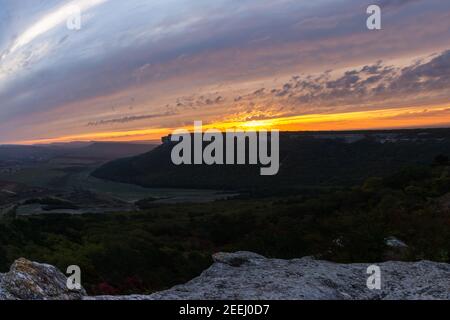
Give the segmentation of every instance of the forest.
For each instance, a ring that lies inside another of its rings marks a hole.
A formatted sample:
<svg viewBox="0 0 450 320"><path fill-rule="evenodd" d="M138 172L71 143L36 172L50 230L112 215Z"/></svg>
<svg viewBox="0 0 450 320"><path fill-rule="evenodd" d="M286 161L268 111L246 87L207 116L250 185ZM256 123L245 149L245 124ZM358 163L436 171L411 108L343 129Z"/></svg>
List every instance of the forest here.
<svg viewBox="0 0 450 320"><path fill-rule="evenodd" d="M159 204L149 201L144 209L136 212L105 214L17 216L12 213L0 219L0 272L7 271L12 262L20 257L56 265L62 270L73 264L80 265L82 272L82 283L90 294L114 294L149 293L167 288L187 281L198 275L212 264L211 254L221 251L249 250L270 257L289 259L307 256L339 262L378 262L392 259L410 261L425 259L450 263L450 165L447 155L438 155L431 164L425 165L407 166L386 177L372 176L355 186L305 190L283 196L277 195L247 194L229 200L192 204ZM407 244L407 248L395 250L386 244L388 237L395 237Z"/></svg>

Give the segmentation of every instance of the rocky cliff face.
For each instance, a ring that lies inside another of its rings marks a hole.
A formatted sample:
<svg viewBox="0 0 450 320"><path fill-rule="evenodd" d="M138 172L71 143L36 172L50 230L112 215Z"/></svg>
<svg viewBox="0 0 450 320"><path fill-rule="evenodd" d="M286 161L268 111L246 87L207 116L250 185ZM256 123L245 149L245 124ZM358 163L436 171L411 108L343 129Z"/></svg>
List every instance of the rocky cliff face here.
<svg viewBox="0 0 450 320"><path fill-rule="evenodd" d="M73 292L67 289L66 285L67 279L58 269L50 265L32 262L22 258L14 262L7 274L0 274L0 300L78 300L83 298L87 294L83 289L77 292Z"/></svg>
<svg viewBox="0 0 450 320"><path fill-rule="evenodd" d="M378 264L381 270L381 290L369 290L366 285L368 276L367 271L368 264L338 264L306 258L290 260L269 259L253 253L245 252L221 253L214 255L214 264L197 278L184 285L177 286L169 290L149 295L88 297L84 291L72 292L67 289L65 276L52 266L30 262L21 258L13 264L9 273L0 275L0 299L74 299L97 300L144 300L173 299L342 299L450 299L450 265L426 261L413 263L397 262L389 262Z"/></svg>

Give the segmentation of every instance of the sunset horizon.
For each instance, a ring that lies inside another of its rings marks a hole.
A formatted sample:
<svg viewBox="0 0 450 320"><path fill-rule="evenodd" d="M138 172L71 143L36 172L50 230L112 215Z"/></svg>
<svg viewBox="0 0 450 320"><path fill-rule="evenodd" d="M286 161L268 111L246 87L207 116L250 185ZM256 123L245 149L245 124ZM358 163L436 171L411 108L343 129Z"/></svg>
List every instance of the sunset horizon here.
<svg viewBox="0 0 450 320"><path fill-rule="evenodd" d="M153 6L142 0L134 0L128 5L108 0L74 0L68 3L54 0L34 7L6 1L0 47L0 144L39 144L43 143L98 140L106 141L156 140L176 129L188 127L199 120L212 127L264 127L288 131L363 130L450 126L449 84L450 62L450 31L449 4L438 1L379 1L383 8L383 22L380 30L368 30L366 26L366 9L368 4L353 0L336 2L323 0L310 4L300 1L250 1L243 3L221 0L214 3L201 1L202 5L190 5L184 0L171 0L172 5L157 2ZM69 28L73 6L80 8L79 28ZM21 20L11 20L15 14L22 16Z"/></svg>
<svg viewBox="0 0 450 320"><path fill-rule="evenodd" d="M330 114L311 114L281 118L276 118L261 120L238 121L234 122L204 123L203 130L214 129L225 131L229 129L247 131L270 130L275 129L284 132L324 132L369 131L421 129L429 129L450 128L450 120L441 120L440 113L450 113L450 104L446 106L406 108L388 109ZM193 125L174 128L142 129L123 131L94 133L52 138L42 138L34 140L5 142L1 144L33 145L57 143L84 142L159 142L162 138L171 134L176 130L183 129L193 132ZM411 118L411 113L419 115ZM431 116L437 111L437 115Z"/></svg>

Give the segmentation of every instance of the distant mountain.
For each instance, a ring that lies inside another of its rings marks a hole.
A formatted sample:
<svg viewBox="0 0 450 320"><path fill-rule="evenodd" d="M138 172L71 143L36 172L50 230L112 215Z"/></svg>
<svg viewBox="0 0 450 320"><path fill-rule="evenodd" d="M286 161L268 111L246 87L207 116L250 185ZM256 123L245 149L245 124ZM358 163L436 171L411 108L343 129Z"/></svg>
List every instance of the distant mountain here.
<svg viewBox="0 0 450 320"><path fill-rule="evenodd" d="M119 158L135 156L149 151L155 148L156 144L142 144L132 143L110 142L93 142L89 143L78 143L58 144L30 146L18 145L0 145L0 164L17 163L32 163L50 160L56 158L88 159L102 161L109 161Z"/></svg>
<svg viewBox="0 0 450 320"><path fill-rule="evenodd" d="M141 154L148 152L154 149L157 145L147 144L126 143L116 142L94 142L88 145L78 148L72 149L64 155L67 157L76 158L91 158L98 159L111 160L119 158L135 156Z"/></svg>
<svg viewBox="0 0 450 320"><path fill-rule="evenodd" d="M116 160L103 165L92 173L95 177L114 181L137 184L146 187L207 188L261 190L267 191L316 187L343 186L353 185L373 176L386 176L405 166L429 165L440 154L450 155L450 129L431 130L387 131L332 133L282 133L280 140L280 170L277 176L260 176L259 166L241 165L222 166L188 165L177 166L171 163L171 153L174 144L166 143L147 153L134 157Z"/></svg>
<svg viewBox="0 0 450 320"><path fill-rule="evenodd" d="M72 149L80 148L88 146L96 142L88 141L74 141L72 142L61 142L46 144L39 144L38 146L53 148L57 148Z"/></svg>
<svg viewBox="0 0 450 320"><path fill-rule="evenodd" d="M37 146L8 145L0 145L0 161L33 161L44 160L49 159L61 153L57 150L52 148L48 148Z"/></svg>

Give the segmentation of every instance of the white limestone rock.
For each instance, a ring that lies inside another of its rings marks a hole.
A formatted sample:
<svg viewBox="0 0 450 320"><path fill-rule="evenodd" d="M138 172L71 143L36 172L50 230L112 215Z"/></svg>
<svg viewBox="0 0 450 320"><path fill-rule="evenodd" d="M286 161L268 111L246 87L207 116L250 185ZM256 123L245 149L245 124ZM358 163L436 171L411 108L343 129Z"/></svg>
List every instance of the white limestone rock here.
<svg viewBox="0 0 450 320"><path fill-rule="evenodd" d="M169 290L146 296L100 297L92 297L88 299L165 300L194 299L204 300L215 299L248 300L259 299L308 300L325 299L329 300L404 299L450 299L450 264L425 261L412 263L406 262L388 262L377 264L381 269L381 275L382 285L381 290L368 290L367 285L367 267L371 264L339 264L323 261L319 261L309 257L291 260L269 259L251 252L239 252L235 253L220 253L213 256L215 263L198 277L186 284L177 286Z"/></svg>
<svg viewBox="0 0 450 320"><path fill-rule="evenodd" d="M381 270L381 290L369 290L366 285L368 276L367 271L368 264L340 264L316 260L310 257L290 260L268 259L258 254L247 252L219 253L213 256L215 263L198 277L187 283L168 290L148 295L110 296L87 296L84 290L74 292L66 289L66 277L54 267L21 259L15 262L8 273L0 275L0 299L73 299L96 300L204 300L216 299L237 300L273 299L294 300L308 300L325 299L329 300L378 299L450 299L450 264L426 261L416 262L388 262L377 264Z"/></svg>

